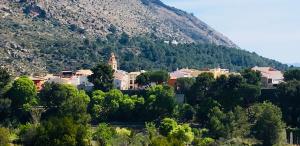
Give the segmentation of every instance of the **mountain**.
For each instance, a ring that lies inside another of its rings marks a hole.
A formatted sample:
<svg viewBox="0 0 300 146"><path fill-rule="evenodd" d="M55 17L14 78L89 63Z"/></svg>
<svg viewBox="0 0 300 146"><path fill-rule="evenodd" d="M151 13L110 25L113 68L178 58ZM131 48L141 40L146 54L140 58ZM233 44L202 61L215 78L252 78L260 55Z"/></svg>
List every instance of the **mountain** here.
<svg viewBox="0 0 300 146"><path fill-rule="evenodd" d="M0 65L8 68L15 74L29 74L37 72L54 72L65 69L88 68L99 61L107 58L109 52L116 52L120 59L121 68L128 70L161 68L165 68L170 70L180 67L197 67L195 68L221 66L236 70L256 65L273 66L280 69L285 69L286 66L276 61L261 57L256 54L241 50L233 42L204 23L192 15L178 9L168 6L157 0L2 0L0 3ZM180 43L178 45L170 44L166 44L167 41Z"/></svg>
<svg viewBox="0 0 300 146"><path fill-rule="evenodd" d="M40 13L40 9L44 10L47 17L50 17L59 21L60 24L71 25L83 28L91 35L99 35L104 36L111 32L110 31L111 27L115 27L118 32L125 32L130 35L139 35L147 33L152 34L158 37L170 40L176 40L180 42L198 42L213 43L218 45L222 45L230 47L236 47L236 45L227 38L214 30L194 16L185 12L172 7L167 6L158 0L39 0L31 3L27 7L28 12L36 12Z"/></svg>
<svg viewBox="0 0 300 146"><path fill-rule="evenodd" d="M290 66L299 67L300 67L300 63L293 63L289 64Z"/></svg>

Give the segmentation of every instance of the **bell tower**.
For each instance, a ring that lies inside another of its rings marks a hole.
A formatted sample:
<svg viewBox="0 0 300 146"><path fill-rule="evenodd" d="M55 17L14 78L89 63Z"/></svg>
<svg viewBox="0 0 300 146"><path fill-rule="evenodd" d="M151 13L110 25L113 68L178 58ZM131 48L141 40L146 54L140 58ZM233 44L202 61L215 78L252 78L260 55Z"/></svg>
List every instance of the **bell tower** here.
<svg viewBox="0 0 300 146"><path fill-rule="evenodd" d="M114 71L117 71L118 66L117 65L117 61L114 53L111 53L111 55L109 59L108 63L112 68Z"/></svg>

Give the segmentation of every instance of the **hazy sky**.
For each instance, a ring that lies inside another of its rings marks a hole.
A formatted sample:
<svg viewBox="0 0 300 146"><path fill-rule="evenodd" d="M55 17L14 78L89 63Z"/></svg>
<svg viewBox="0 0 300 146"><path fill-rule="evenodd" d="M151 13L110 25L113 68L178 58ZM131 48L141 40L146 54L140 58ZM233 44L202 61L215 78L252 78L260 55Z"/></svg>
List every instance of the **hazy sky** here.
<svg viewBox="0 0 300 146"><path fill-rule="evenodd" d="M185 10L193 14L221 33L228 37L243 49L256 52L260 55L286 63L293 63L297 62L300 63L300 0L161 0L169 5Z"/></svg>

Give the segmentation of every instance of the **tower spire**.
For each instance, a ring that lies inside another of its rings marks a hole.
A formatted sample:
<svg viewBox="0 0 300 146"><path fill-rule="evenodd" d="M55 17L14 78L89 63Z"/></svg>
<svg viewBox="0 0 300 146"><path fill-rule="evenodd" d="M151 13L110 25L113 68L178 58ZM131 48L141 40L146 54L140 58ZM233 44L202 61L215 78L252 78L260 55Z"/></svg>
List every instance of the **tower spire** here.
<svg viewBox="0 0 300 146"><path fill-rule="evenodd" d="M112 52L110 57L108 63L112 68L114 71L117 71L118 65L117 67L117 62L115 54Z"/></svg>

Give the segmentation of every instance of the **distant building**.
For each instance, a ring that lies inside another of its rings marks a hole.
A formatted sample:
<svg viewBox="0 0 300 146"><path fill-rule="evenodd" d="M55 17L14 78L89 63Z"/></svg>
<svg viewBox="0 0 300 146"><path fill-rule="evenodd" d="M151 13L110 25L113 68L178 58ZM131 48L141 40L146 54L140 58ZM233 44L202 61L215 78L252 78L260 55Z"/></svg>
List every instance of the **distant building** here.
<svg viewBox="0 0 300 146"><path fill-rule="evenodd" d="M89 91L93 89L94 85L90 82L88 80L88 75L89 77L92 73L93 74L91 70L79 70L75 72L71 71L63 71L58 74L48 78L47 81L48 82L50 83L65 84L73 85L74 86L81 90L85 90Z"/></svg>
<svg viewBox="0 0 300 146"><path fill-rule="evenodd" d="M89 76L93 74L94 73L90 70L79 70L75 72L75 76L78 78L79 82L79 84L77 86L78 89L86 90L88 91L92 90L94 86L93 83L89 82L88 77Z"/></svg>
<svg viewBox="0 0 300 146"><path fill-rule="evenodd" d="M45 78L41 77L30 77L30 78L34 83L38 91L40 91L43 87L44 83L46 82Z"/></svg>
<svg viewBox="0 0 300 146"><path fill-rule="evenodd" d="M174 40L170 43L173 45L178 45L179 43L175 40Z"/></svg>
<svg viewBox="0 0 300 146"><path fill-rule="evenodd" d="M61 71L59 74L60 77L63 78L70 78L75 74L71 71Z"/></svg>
<svg viewBox="0 0 300 146"><path fill-rule="evenodd" d="M29 77L34 83L38 91L42 90L43 88L43 86L45 83L46 82L51 78L54 76L52 74L48 74L45 76L31 76Z"/></svg>
<svg viewBox="0 0 300 146"><path fill-rule="evenodd" d="M209 68L209 72L213 73L215 79L216 78L217 78L221 76L221 75L225 75L228 76L230 74L229 69L221 69L219 66L218 68L210 69Z"/></svg>
<svg viewBox="0 0 300 146"><path fill-rule="evenodd" d="M121 70L117 70L116 72L115 70L114 77L114 82L113 80L114 87L120 90L127 90L129 89L128 84L129 86L129 76L127 72Z"/></svg>
<svg viewBox="0 0 300 146"><path fill-rule="evenodd" d="M164 41L165 44L170 44L170 42L168 41Z"/></svg>
<svg viewBox="0 0 300 146"><path fill-rule="evenodd" d="M170 78L168 82L169 85L175 87L177 79L180 78L186 78L184 77L191 78L195 78L199 76L200 74L205 73L212 73L215 79L221 76L222 75L229 76L231 74L237 74L231 72L227 69L216 68L212 69L206 69L200 70L184 68L179 70L178 69L175 71L170 73Z"/></svg>
<svg viewBox="0 0 300 146"><path fill-rule="evenodd" d="M130 72L129 75L129 89L132 90L138 89L138 84L136 82L137 75L138 76L143 72Z"/></svg>
<svg viewBox="0 0 300 146"><path fill-rule="evenodd" d="M262 82L262 86L266 88L274 88L274 86L276 86L281 83L284 82L284 77L282 72L275 69L271 67L258 67L256 66L252 68L252 70L261 72L262 77L261 82Z"/></svg>
<svg viewBox="0 0 300 146"><path fill-rule="evenodd" d="M114 82L113 80L114 87L120 90L137 90L138 88L138 83L137 85L136 81L137 76L144 72L145 71L129 72L129 73L125 71L121 70L118 70L118 66L116 57L114 53L111 53L111 55L108 61L108 63L114 70Z"/></svg>

